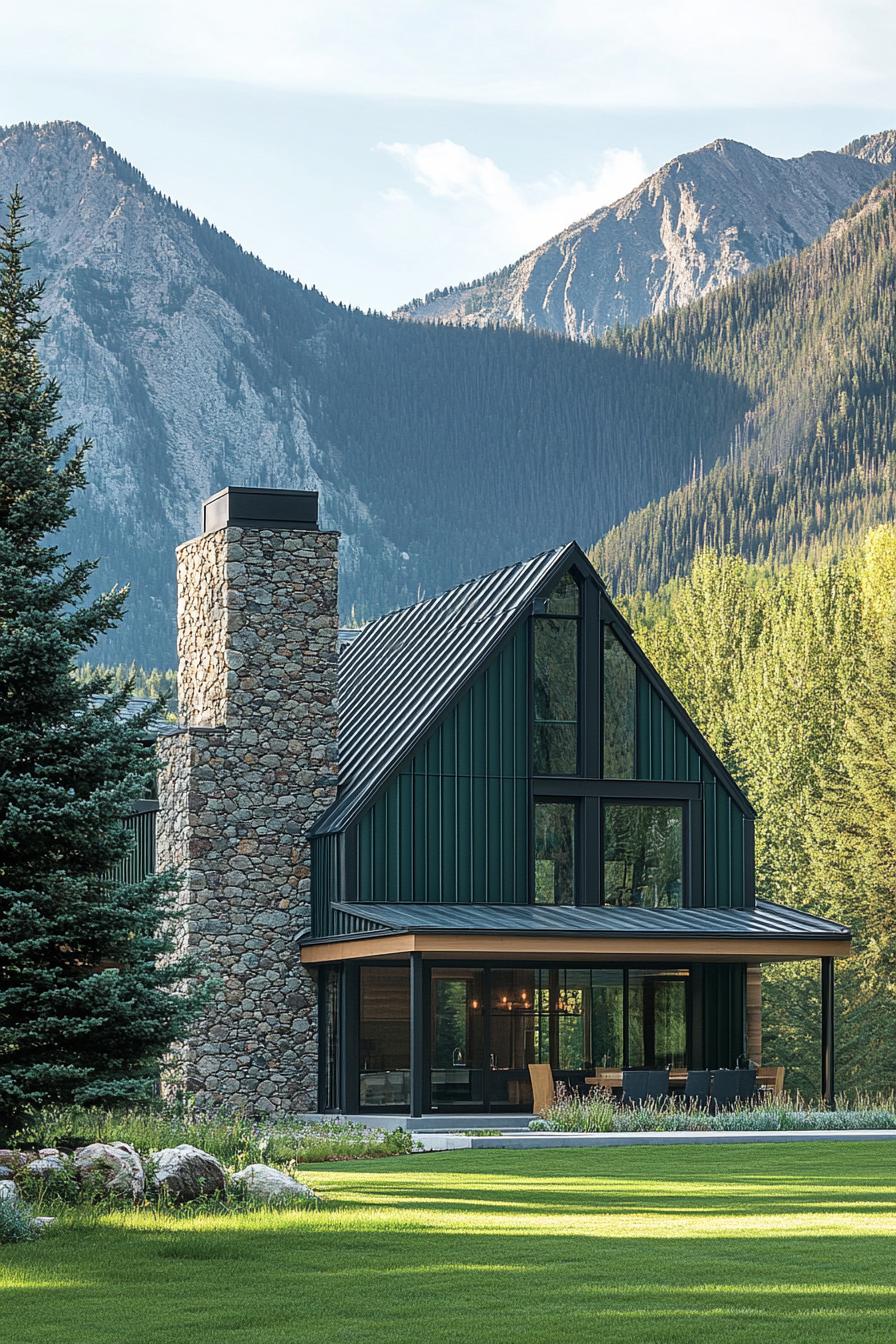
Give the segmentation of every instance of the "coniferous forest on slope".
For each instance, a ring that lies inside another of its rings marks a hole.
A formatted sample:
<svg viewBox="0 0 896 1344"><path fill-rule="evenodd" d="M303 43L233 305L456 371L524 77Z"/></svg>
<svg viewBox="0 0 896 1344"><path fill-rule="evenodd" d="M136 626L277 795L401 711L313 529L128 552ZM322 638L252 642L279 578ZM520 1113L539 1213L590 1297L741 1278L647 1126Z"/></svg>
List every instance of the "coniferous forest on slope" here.
<svg viewBox="0 0 896 1344"><path fill-rule="evenodd" d="M605 344L645 363L694 368L720 377L741 390L750 403L717 464L705 463L693 480L646 506L605 535L592 552L595 563L616 591L635 592L685 572L696 550L705 545L732 549L751 559L778 561L835 550L873 524L893 518L896 507L896 465L893 454L896 419L896 186L891 178L864 198L818 243L692 305L607 338Z"/></svg>

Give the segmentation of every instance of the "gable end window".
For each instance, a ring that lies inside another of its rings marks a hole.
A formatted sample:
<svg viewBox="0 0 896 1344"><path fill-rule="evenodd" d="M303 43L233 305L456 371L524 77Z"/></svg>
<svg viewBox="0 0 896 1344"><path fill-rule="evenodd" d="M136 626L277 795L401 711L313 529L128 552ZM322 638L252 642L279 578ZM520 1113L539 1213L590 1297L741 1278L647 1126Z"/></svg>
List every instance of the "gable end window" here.
<svg viewBox="0 0 896 1344"><path fill-rule="evenodd" d="M579 588L572 574L566 574L533 619L533 691L534 713L533 768L536 775L575 775L577 768L577 731L579 644Z"/></svg>
<svg viewBox="0 0 896 1344"><path fill-rule="evenodd" d="M636 777L636 666L609 624L604 624L603 632L603 777L607 779L632 779Z"/></svg>

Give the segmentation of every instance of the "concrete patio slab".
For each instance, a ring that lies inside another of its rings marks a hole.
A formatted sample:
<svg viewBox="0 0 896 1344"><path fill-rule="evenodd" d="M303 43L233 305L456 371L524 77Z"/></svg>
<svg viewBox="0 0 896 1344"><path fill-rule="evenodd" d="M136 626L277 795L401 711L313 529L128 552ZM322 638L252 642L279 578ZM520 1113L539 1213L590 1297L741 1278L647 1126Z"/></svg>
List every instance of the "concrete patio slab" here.
<svg viewBox="0 0 896 1344"><path fill-rule="evenodd" d="M643 1133L555 1133L521 1132L496 1135L461 1135L414 1131L414 1138L419 1141L424 1151L460 1148L483 1149L495 1148L510 1149L599 1148L625 1146L662 1146L741 1143L779 1143L841 1141L896 1140L896 1130L848 1130L808 1131L754 1131ZM438 1143L442 1139L452 1142Z"/></svg>

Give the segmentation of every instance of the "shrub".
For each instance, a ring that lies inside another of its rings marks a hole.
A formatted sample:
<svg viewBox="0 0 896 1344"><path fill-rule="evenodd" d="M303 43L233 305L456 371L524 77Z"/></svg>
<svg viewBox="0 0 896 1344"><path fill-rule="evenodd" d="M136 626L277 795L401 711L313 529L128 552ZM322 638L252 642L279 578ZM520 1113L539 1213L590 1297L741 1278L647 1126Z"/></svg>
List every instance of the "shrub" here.
<svg viewBox="0 0 896 1344"><path fill-rule="evenodd" d="M31 1172L26 1166L16 1175L16 1183L19 1193L29 1202L40 1208L53 1203L72 1205L82 1202L86 1194L76 1176L73 1164L67 1161L61 1169L39 1174Z"/></svg>
<svg viewBox="0 0 896 1344"><path fill-rule="evenodd" d="M34 1224L31 1212L22 1202L9 1199L0 1199L0 1244L9 1244L34 1240L40 1234Z"/></svg>

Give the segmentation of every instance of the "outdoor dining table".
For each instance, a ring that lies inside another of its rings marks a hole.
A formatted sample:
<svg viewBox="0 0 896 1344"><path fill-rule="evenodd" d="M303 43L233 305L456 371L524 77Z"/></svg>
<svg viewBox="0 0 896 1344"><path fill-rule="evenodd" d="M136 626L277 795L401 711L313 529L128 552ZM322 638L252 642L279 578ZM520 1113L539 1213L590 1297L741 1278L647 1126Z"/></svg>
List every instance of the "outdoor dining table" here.
<svg viewBox="0 0 896 1344"><path fill-rule="evenodd" d="M783 1070L775 1066L768 1066L757 1070L756 1096L767 1100L779 1094L783 1091ZM589 1087L600 1087L615 1094L622 1092L622 1070L603 1069L585 1077L585 1084ZM671 1094L684 1093L688 1074L687 1069L670 1069L669 1074L669 1089Z"/></svg>
<svg viewBox="0 0 896 1344"><path fill-rule="evenodd" d="M602 1070L592 1075L586 1075L585 1084L590 1087L600 1087L613 1093L621 1092L623 1083L622 1070ZM687 1079L687 1070L669 1070L669 1080L670 1092L683 1092Z"/></svg>

